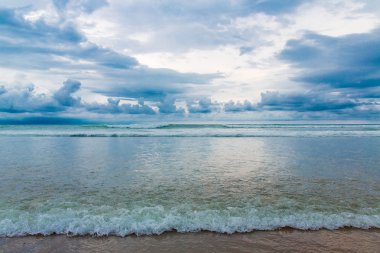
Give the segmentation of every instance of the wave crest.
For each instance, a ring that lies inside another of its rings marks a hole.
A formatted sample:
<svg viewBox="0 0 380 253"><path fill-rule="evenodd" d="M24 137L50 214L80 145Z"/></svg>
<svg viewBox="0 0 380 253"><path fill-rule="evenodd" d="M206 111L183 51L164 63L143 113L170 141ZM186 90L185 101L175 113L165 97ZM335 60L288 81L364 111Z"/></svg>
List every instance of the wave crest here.
<svg viewBox="0 0 380 253"><path fill-rule="evenodd" d="M244 210L223 210L185 211L174 209L167 210L161 206L147 207L135 209L113 209L109 207L103 207L97 210L80 210L55 208L43 213L32 213L13 210L6 211L13 217L3 217L0 221L0 236L11 236L63 234L78 235L94 235L101 236L110 235L125 236L133 234L140 235L155 235L170 231L186 232L209 231L223 233L249 232L256 230L272 230L287 227L305 230L334 229L345 227L350 227L366 229L371 228L380 228L380 216L376 215L345 212L337 213L307 212L281 213L259 213L256 209Z"/></svg>

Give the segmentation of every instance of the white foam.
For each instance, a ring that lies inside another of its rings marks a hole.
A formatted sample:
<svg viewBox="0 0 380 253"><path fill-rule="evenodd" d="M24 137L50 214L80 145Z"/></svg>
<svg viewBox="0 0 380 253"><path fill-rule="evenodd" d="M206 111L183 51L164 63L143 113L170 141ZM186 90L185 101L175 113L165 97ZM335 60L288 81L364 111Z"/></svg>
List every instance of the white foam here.
<svg viewBox="0 0 380 253"><path fill-rule="evenodd" d="M239 211L239 215L233 211L227 210L181 211L174 208L167 210L161 206L145 207L132 210L105 208L94 211L86 210L61 209L56 208L43 213L32 213L13 210L3 211L0 217L0 236L17 236L43 234L43 235L58 234L87 235L111 235L124 236L132 234L145 235L160 234L167 231L190 232L195 232L203 230L224 233L247 232L255 230L272 230L285 227L289 227L306 230L329 229L335 229L343 227L352 227L365 229L372 228L380 228L380 215L374 214L361 214L345 212L337 213L324 213L320 212L302 213L259 213L255 209ZM7 213L6 218L3 213Z"/></svg>

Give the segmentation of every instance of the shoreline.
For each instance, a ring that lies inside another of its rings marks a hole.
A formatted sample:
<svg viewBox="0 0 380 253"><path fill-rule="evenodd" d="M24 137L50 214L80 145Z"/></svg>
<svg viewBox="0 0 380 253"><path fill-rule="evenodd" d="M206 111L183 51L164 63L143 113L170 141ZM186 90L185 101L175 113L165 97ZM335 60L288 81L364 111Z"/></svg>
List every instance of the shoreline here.
<svg viewBox="0 0 380 253"><path fill-rule="evenodd" d="M75 252L193 252L296 252L316 251L317 252L376 252L380 247L380 229L374 228L367 229L345 228L334 230L320 229L322 230L301 230L289 228L283 228L278 230L266 231L256 231L245 233L224 234L206 231L191 233L167 232L160 235L130 235L125 237L111 236L92 236L88 235L80 236L56 235L50 235L46 236L40 235L16 237L0 237L0 252L62 252L64 253Z"/></svg>

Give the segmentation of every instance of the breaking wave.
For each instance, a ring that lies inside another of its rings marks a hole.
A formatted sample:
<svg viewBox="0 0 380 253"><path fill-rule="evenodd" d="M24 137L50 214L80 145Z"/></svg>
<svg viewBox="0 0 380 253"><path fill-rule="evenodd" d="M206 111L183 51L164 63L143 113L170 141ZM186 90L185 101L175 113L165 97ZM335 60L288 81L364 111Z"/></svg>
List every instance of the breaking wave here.
<svg viewBox="0 0 380 253"><path fill-rule="evenodd" d="M7 210L13 216L0 218L0 235L9 237L41 234L44 235L59 234L82 235L94 235L101 236L110 235L125 236L133 234L140 235L155 235L170 231L186 232L209 231L223 233L249 232L256 230L273 230L288 227L304 230L335 229L346 227L351 227L364 229L373 228L380 228L380 215L361 214L348 212L334 213L311 212L271 213L263 214L254 209L243 209L229 208L225 210L184 211L173 208L168 210L161 206L149 207L144 207L136 209L114 209L104 206L95 211L86 209L80 210L55 208L43 213L35 213Z"/></svg>

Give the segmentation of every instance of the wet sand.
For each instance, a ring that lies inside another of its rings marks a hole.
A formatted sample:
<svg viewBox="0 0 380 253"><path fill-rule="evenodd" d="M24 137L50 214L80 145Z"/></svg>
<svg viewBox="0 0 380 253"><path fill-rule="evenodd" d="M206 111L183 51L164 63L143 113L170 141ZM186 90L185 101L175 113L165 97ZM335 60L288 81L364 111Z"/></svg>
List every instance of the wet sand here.
<svg viewBox="0 0 380 253"><path fill-rule="evenodd" d="M167 233L157 236L128 236L123 238L114 236L104 237L76 236L72 237L63 235L46 236L33 236L6 238L0 238L0 252L15 252L34 252L49 253L58 252L62 253L71 252L185 252L219 252L217 253L226 252L380 252L380 229L363 230L357 229L351 229L308 231L303 231L291 229L284 229L276 231L258 231L249 233L235 234L230 235L207 232L191 233L187 233L183 234L174 232Z"/></svg>

